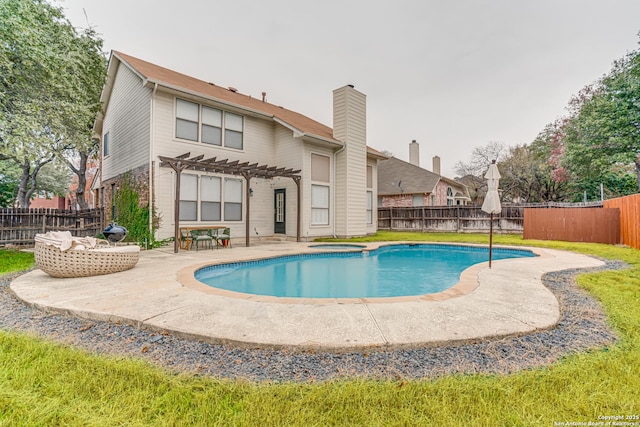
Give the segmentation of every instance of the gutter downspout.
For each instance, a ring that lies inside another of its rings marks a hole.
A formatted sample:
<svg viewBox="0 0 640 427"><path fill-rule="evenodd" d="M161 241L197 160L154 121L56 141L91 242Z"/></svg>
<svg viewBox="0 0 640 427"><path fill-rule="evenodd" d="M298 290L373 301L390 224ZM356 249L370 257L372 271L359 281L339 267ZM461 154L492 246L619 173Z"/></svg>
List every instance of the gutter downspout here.
<svg viewBox="0 0 640 427"><path fill-rule="evenodd" d="M154 83L154 87L151 95L150 104L150 124L149 159L149 186L148 184L149 192L148 196L149 200L149 227L150 235L153 235L153 225L154 217L153 219L154 203L154 181L153 179L155 175L154 148L155 133L154 120L154 114L155 98L158 87L158 83Z"/></svg>
<svg viewBox="0 0 640 427"><path fill-rule="evenodd" d="M333 219L333 238L337 238L336 233L336 199L337 177L337 155L346 149L346 142L339 150L338 150L333 153L333 198L332 196L333 201L332 205Z"/></svg>

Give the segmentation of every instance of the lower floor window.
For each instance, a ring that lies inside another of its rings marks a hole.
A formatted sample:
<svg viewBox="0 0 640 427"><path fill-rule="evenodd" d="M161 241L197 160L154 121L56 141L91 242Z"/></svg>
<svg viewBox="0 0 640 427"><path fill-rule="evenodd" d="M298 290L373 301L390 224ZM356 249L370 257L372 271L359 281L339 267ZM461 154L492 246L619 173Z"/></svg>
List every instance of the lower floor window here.
<svg viewBox="0 0 640 427"><path fill-rule="evenodd" d="M311 221L312 225L329 225L329 187L320 185L311 185L311 206L312 210Z"/></svg>
<svg viewBox="0 0 640 427"><path fill-rule="evenodd" d="M242 221L242 181L237 179L225 179L225 185L224 218L225 221Z"/></svg>
<svg viewBox="0 0 640 427"><path fill-rule="evenodd" d="M372 224L373 222L373 192L371 191L367 191L367 224Z"/></svg>
<svg viewBox="0 0 640 427"><path fill-rule="evenodd" d="M204 175L182 174L180 182L180 211L179 220L184 221L242 221L242 216L243 185L240 179L223 179L219 177Z"/></svg>

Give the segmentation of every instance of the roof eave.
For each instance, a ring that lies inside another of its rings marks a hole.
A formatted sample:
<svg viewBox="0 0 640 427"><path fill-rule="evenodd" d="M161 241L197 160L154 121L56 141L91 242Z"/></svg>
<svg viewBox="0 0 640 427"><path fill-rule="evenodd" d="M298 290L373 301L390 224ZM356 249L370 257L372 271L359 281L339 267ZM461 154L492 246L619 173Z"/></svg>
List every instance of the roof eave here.
<svg viewBox="0 0 640 427"><path fill-rule="evenodd" d="M285 121L276 116L273 116L273 120L277 123L290 130L293 132L293 137L305 140L311 142L325 144L329 144L330 146L339 148L345 146L342 142L324 137L317 135L305 132Z"/></svg>
<svg viewBox="0 0 640 427"><path fill-rule="evenodd" d="M201 92L190 90L180 86L175 86L159 80L144 78L143 84L146 86L151 87L157 86L177 92L186 94L213 102L246 113L253 116L264 118L272 119L276 116L260 111L214 97L206 95Z"/></svg>
<svg viewBox="0 0 640 427"><path fill-rule="evenodd" d="M367 146L367 156L374 159L379 160L385 160L389 158L389 157L379 152L378 151Z"/></svg>

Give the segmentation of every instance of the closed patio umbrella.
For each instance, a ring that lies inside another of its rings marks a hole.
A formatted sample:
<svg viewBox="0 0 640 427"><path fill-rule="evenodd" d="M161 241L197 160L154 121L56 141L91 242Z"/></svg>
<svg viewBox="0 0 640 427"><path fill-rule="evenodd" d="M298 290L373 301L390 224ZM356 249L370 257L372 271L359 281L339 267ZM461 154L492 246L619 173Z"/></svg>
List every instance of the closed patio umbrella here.
<svg viewBox="0 0 640 427"><path fill-rule="evenodd" d="M489 252L489 268L491 268L492 256L492 245L493 223L493 215L501 213L501 206L498 189L499 185L500 174L495 160L489 166L488 172L484 175L487 180L488 190L481 208L483 211L490 214L490 229Z"/></svg>

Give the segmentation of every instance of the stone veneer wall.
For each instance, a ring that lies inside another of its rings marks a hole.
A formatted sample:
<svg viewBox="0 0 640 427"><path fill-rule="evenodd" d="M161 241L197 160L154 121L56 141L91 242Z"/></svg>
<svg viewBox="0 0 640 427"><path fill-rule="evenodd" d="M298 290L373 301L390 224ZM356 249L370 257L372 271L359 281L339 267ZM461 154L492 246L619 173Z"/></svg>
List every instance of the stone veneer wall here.
<svg viewBox="0 0 640 427"><path fill-rule="evenodd" d="M149 169L148 165L144 165L130 171L129 171L132 181L136 186L139 197L139 205L142 206L149 204ZM101 191L104 191L104 217L105 225L112 221L112 205L113 201L112 184L115 184L116 193L121 186L125 174L121 174L116 177L103 181Z"/></svg>

